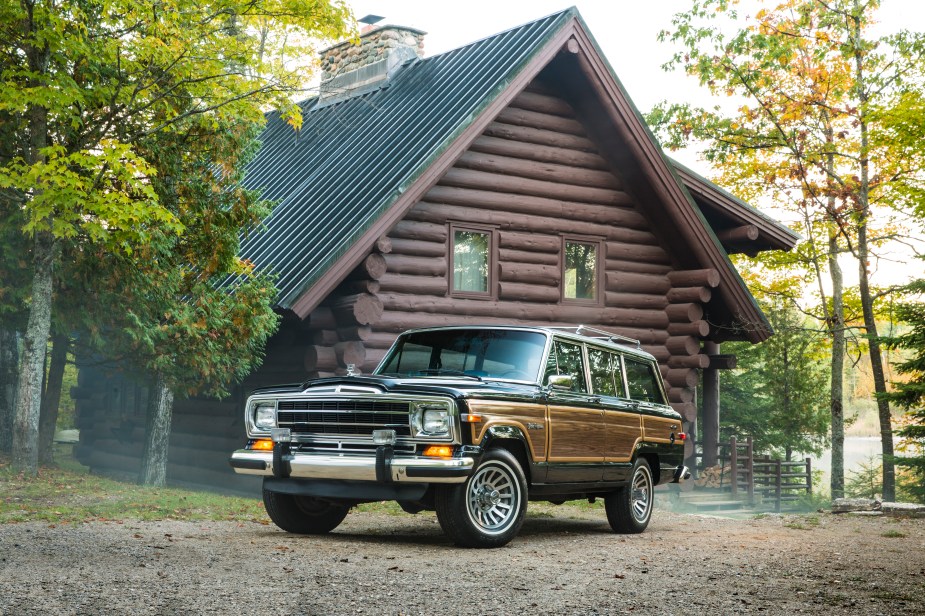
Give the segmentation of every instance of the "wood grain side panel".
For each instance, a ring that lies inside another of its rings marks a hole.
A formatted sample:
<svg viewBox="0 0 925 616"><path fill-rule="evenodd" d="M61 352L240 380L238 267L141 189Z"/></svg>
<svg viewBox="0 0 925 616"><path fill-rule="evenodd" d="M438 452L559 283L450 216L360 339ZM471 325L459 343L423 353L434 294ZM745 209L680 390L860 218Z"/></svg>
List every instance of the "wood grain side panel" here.
<svg viewBox="0 0 925 616"><path fill-rule="evenodd" d="M645 440L650 442L661 443L671 443L671 433L676 433L681 429L680 420L668 418L664 418L648 416L643 416L643 431Z"/></svg>
<svg viewBox="0 0 925 616"><path fill-rule="evenodd" d="M569 406L551 406L549 408L550 433L548 462L602 462L604 458L605 436L603 428L603 418L600 409L584 408Z"/></svg>
<svg viewBox="0 0 925 616"><path fill-rule="evenodd" d="M606 411L604 415L604 430L606 439L605 462L631 462L636 445L642 440L643 428L641 416L636 413L613 411Z"/></svg>
<svg viewBox="0 0 925 616"><path fill-rule="evenodd" d="M525 403L506 402L468 401L470 413L481 415L482 421L470 424L472 432L473 443L480 443L491 426L511 426L520 429L526 437L532 458L534 462L545 461L547 456L547 443L548 437L545 405Z"/></svg>

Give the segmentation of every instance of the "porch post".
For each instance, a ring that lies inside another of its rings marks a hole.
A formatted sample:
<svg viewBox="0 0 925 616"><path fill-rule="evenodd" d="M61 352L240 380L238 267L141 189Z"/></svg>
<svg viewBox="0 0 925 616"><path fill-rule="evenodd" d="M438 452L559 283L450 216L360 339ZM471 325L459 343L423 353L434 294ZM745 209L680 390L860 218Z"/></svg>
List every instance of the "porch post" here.
<svg viewBox="0 0 925 616"><path fill-rule="evenodd" d="M703 464L704 468L716 466L718 462L718 456L720 409L720 381L719 370L715 367L711 366L703 370L703 397L702 420ZM720 354L720 344L710 341L703 341L703 353L709 356L714 356Z"/></svg>

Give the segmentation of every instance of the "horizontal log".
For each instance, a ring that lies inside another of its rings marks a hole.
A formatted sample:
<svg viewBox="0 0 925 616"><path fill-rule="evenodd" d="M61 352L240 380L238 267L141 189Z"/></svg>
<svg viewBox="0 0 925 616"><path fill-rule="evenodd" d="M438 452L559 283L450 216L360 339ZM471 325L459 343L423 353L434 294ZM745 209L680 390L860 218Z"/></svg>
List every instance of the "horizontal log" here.
<svg viewBox="0 0 925 616"><path fill-rule="evenodd" d="M360 293L366 293L375 294L379 292L380 286L379 281L367 279L368 280L346 280L338 286L333 295L352 295Z"/></svg>
<svg viewBox="0 0 925 616"><path fill-rule="evenodd" d="M347 280L362 280L366 279L377 280L386 272L386 264L382 255L373 253L367 256L362 263L347 276Z"/></svg>
<svg viewBox="0 0 925 616"><path fill-rule="evenodd" d="M669 323L667 330L668 334L672 336L694 336L702 338L708 336L710 330L708 321L699 320L689 323Z"/></svg>
<svg viewBox="0 0 925 616"><path fill-rule="evenodd" d="M366 350L364 344L360 341L354 340L339 343L334 346L335 353L339 367L345 368L352 364L356 366L362 365L366 357Z"/></svg>
<svg viewBox="0 0 925 616"><path fill-rule="evenodd" d="M665 347L673 356L688 356L698 354L700 350L700 342L696 337L690 336L673 336L666 338Z"/></svg>
<svg viewBox="0 0 925 616"><path fill-rule="evenodd" d="M560 291L558 287L544 286L533 284L524 284L516 282L499 282L499 298L508 301L515 301L545 303L557 303L560 299Z"/></svg>
<svg viewBox="0 0 925 616"><path fill-rule="evenodd" d="M606 258L606 270L630 273L665 275L673 269L670 264L654 263L629 259L624 259Z"/></svg>
<svg viewBox="0 0 925 616"><path fill-rule="evenodd" d="M663 310L668 305L664 296L656 294L626 293L612 292L609 291L605 293L605 302L608 307L637 308L644 309Z"/></svg>
<svg viewBox="0 0 925 616"><path fill-rule="evenodd" d="M367 294L360 294L337 298L331 305L335 320L339 326L368 325L378 320L383 311L383 305L378 296Z"/></svg>
<svg viewBox="0 0 925 616"><path fill-rule="evenodd" d="M558 286L561 279L561 271L558 265L540 265L524 263L502 262L499 264L500 274L500 280L512 282L556 287L556 299L559 295Z"/></svg>
<svg viewBox="0 0 925 616"><path fill-rule="evenodd" d="M730 243L747 242L757 240L759 236L759 230L757 226L753 225L745 225L715 232L718 240L723 243Z"/></svg>
<svg viewBox="0 0 925 616"><path fill-rule="evenodd" d="M398 222L389 233L389 237L393 240L393 248L396 239L405 239L434 242L446 245L448 237L448 232L445 219L437 223L422 221L417 215L417 211L420 204L416 204L408 213L405 219Z"/></svg>
<svg viewBox="0 0 925 616"><path fill-rule="evenodd" d="M371 327L368 325L356 325L358 326L353 326L338 328L337 335L340 341L364 341L368 339L371 334Z"/></svg>
<svg viewBox="0 0 925 616"><path fill-rule="evenodd" d="M374 249L380 253L385 254L392 252L392 246L390 238L384 235L379 237L376 241L374 245Z"/></svg>
<svg viewBox="0 0 925 616"><path fill-rule="evenodd" d="M686 422L695 422L697 415L697 408L695 404L691 402L687 403L671 403L672 408L679 413ZM691 440L687 441L691 443Z"/></svg>
<svg viewBox="0 0 925 616"><path fill-rule="evenodd" d="M605 275L605 287L607 291L622 293L639 293L649 295L664 295L670 287L668 280L665 276L618 271L607 271Z"/></svg>
<svg viewBox="0 0 925 616"><path fill-rule="evenodd" d="M671 322L678 323L691 323L703 319L703 309L702 305L694 303L687 303L685 304L671 304L666 307L665 311Z"/></svg>
<svg viewBox="0 0 925 616"><path fill-rule="evenodd" d="M445 257L448 253L447 242L436 242L419 239L392 238L392 253L398 255L404 255L434 257Z"/></svg>
<svg viewBox="0 0 925 616"><path fill-rule="evenodd" d="M374 328L369 337L364 342L367 348L367 358L371 356L371 351L374 349L389 349L396 339L397 338L397 334L389 332L384 332Z"/></svg>
<svg viewBox="0 0 925 616"><path fill-rule="evenodd" d="M328 329L332 330L336 328L337 324L330 306L319 306L310 313L307 325L313 329Z"/></svg>
<svg viewBox="0 0 925 616"><path fill-rule="evenodd" d="M500 208L476 207L421 201L415 207L407 216L419 224L441 225L445 228L448 222L454 220L464 220L469 223L492 226L503 232L548 234L551 226L550 218L555 218L555 232L589 236L601 236L613 239L622 232L616 223L598 223L581 220L577 213L570 215L564 212L560 215L545 215L537 213L511 213L510 208ZM559 244L554 252L558 253L561 249L561 238L556 238Z"/></svg>
<svg viewBox="0 0 925 616"><path fill-rule="evenodd" d="M582 202L567 195L557 198L550 194L512 194L487 188L436 185L425 194L423 201L430 203L451 205L540 216L550 218L576 219L580 221L615 226L626 229L647 231L649 225L639 212L634 209L632 201L626 193L614 191L613 196L621 202L603 205ZM550 233L548 221L543 233ZM414 207L409 213L413 217L418 206ZM459 220L463 217L450 215L451 219ZM613 236L619 238L622 234Z"/></svg>
<svg viewBox="0 0 925 616"><path fill-rule="evenodd" d="M467 151L455 163L455 167L482 171L490 173L549 181L565 184L606 189L621 189L621 184L611 172L564 165L548 162L541 162L487 153Z"/></svg>
<svg viewBox="0 0 925 616"><path fill-rule="evenodd" d="M319 329L317 330L313 330L311 334L311 340L313 345L328 346L332 346L341 340L336 330L330 329ZM302 353L304 356L304 349Z"/></svg>
<svg viewBox="0 0 925 616"><path fill-rule="evenodd" d="M571 106L564 100L555 96L534 92L524 91L517 95L517 97L511 102L510 106L536 112L572 118L575 118L575 112Z"/></svg>
<svg viewBox="0 0 925 616"><path fill-rule="evenodd" d="M504 139L559 148L563 148L596 153L598 148L586 136L569 134L547 129L536 128L498 121L496 120L487 127L483 134Z"/></svg>
<svg viewBox="0 0 925 616"><path fill-rule="evenodd" d="M696 386L699 380L697 371L689 368L669 368L665 376L665 380L673 387L688 388L692 388Z"/></svg>
<svg viewBox="0 0 925 616"><path fill-rule="evenodd" d="M547 253L554 256L557 260L562 247L562 239L558 236L531 233L501 232L499 235L499 246L503 249L509 249L539 253Z"/></svg>
<svg viewBox="0 0 925 616"><path fill-rule="evenodd" d="M668 390L668 397L670 402L693 402L695 395L695 390L692 388L670 387Z"/></svg>
<svg viewBox="0 0 925 616"><path fill-rule="evenodd" d="M446 296L448 291L448 283L445 277L421 276L387 273L381 280L381 293L400 293L420 295Z"/></svg>
<svg viewBox="0 0 925 616"><path fill-rule="evenodd" d="M708 356L700 353L687 356L674 356L670 357L667 363L670 368L689 368L702 369L707 367L710 362Z"/></svg>
<svg viewBox="0 0 925 616"><path fill-rule="evenodd" d="M606 257L610 259L627 260L636 260L651 263L665 264L666 265L671 263L671 258L664 249L657 245L648 245L611 242L606 243ZM619 234L615 231L607 235L611 238Z"/></svg>
<svg viewBox="0 0 925 616"><path fill-rule="evenodd" d="M583 187L527 178L500 175L495 173L453 167L440 180L441 186L451 186L498 192L566 199L584 203L618 206L627 202L626 193L610 188Z"/></svg>
<svg viewBox="0 0 925 616"><path fill-rule="evenodd" d="M385 256L389 273L423 276L436 276L441 277L447 275L447 264L446 259L398 254L390 254Z"/></svg>
<svg viewBox="0 0 925 616"><path fill-rule="evenodd" d="M469 148L474 151L542 162L547 162L589 169L605 170L609 169L607 162L599 154L571 149L549 146L482 135Z"/></svg>
<svg viewBox="0 0 925 616"><path fill-rule="evenodd" d="M671 303L684 303L688 302L705 303L709 302L712 296L712 292L710 288L699 286L694 287L683 287L673 288L668 291L666 295L667 300Z"/></svg>
<svg viewBox="0 0 925 616"><path fill-rule="evenodd" d="M306 348L304 363L304 367L307 372L322 370L332 370L336 368L338 364L336 355L333 346L321 345L312 345Z"/></svg>
<svg viewBox="0 0 925 616"><path fill-rule="evenodd" d="M584 127L578 120L544 113L511 107L507 107L495 117L498 122L515 125L554 131L572 135L583 136L587 134Z"/></svg>
<svg viewBox="0 0 925 616"><path fill-rule="evenodd" d="M703 286L713 288L717 287L720 281L720 277L718 271L709 267L708 269L688 270L677 270L668 274L672 287L682 287Z"/></svg>
<svg viewBox="0 0 925 616"><path fill-rule="evenodd" d="M555 266L558 270L559 264L559 255L546 253L525 251L502 248L499 251L499 262L503 264L507 262L512 263L522 263Z"/></svg>

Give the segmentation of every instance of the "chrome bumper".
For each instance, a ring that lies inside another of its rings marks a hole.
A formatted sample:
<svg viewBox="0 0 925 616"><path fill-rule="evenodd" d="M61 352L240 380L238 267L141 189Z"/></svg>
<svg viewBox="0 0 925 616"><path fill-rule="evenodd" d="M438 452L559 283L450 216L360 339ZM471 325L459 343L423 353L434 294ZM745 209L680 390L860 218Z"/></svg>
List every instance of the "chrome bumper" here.
<svg viewBox="0 0 925 616"><path fill-rule="evenodd" d="M682 483L689 479L691 475L690 471L687 466L682 465L678 467L673 476L672 483Z"/></svg>
<svg viewBox="0 0 925 616"><path fill-rule="evenodd" d="M381 466L377 475L377 458L370 455L336 455L293 453L288 460L288 477L303 479L330 479L364 481L379 481L383 470ZM417 457L392 457L385 468L385 481L427 483L462 483L470 475L474 466L474 459L470 457L445 459ZM242 449L234 452L229 460L236 473L263 476L274 476L273 453Z"/></svg>

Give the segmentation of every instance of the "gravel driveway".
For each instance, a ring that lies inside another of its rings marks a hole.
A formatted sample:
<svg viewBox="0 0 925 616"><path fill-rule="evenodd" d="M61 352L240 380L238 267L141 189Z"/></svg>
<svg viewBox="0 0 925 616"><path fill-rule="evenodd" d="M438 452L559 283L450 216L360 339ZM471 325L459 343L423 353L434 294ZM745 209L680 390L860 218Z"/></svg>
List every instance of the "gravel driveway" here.
<svg viewBox="0 0 925 616"><path fill-rule="evenodd" d="M566 507L533 508L517 540L497 550L461 550L446 541L433 514L405 515L353 512L333 534L322 537L293 536L259 523L101 522L57 526L33 523L0 525L0 613L5 614L409 614L698 614L760 613L769 614L925 614L925 520L874 518L825 514L734 520L657 511L646 533L626 537L610 533L602 512Z"/></svg>

